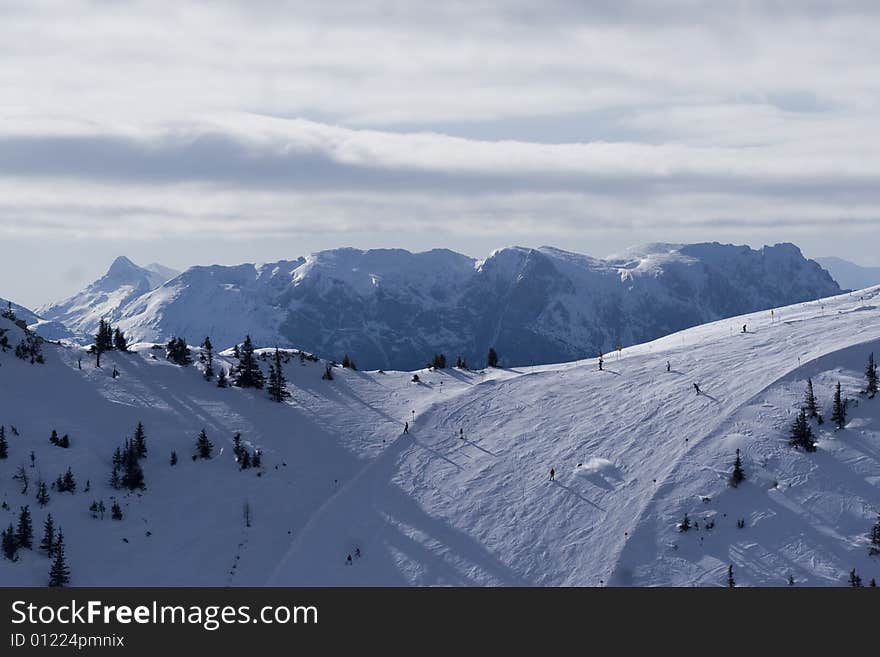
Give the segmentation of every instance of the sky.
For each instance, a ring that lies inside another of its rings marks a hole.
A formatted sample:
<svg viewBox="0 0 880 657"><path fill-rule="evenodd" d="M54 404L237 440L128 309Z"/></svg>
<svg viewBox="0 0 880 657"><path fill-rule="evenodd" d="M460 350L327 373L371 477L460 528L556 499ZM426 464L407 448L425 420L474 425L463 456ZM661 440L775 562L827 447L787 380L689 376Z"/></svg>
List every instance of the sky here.
<svg viewBox="0 0 880 657"><path fill-rule="evenodd" d="M211 3L7 0L0 7L0 295L32 307L69 295L104 272L117 254L183 269L192 264L266 262L336 247L450 248L479 258L498 247L550 245L601 257L637 243L715 241L759 245L794 241L809 257L836 255L867 266L880 263L880 2L728 2L593 0L589 3L504 1L294 2L216 0Z"/></svg>

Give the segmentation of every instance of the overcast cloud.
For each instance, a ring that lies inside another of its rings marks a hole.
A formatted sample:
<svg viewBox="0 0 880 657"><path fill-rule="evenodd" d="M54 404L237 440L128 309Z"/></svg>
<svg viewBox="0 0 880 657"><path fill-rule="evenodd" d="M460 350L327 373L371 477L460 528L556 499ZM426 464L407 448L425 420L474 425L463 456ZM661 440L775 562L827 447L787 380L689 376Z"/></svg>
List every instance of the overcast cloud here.
<svg viewBox="0 0 880 657"><path fill-rule="evenodd" d="M4 2L0 8L0 246L0 293L32 306L66 294L103 270L117 253L179 267L197 263L293 258L316 249L343 246L450 247L476 256L506 244L551 244L601 257L635 242L717 240L753 244L794 241L810 256L834 254L867 264L880 264L880 7L874 2L449 2L214 2L210 3L68 2Z"/></svg>

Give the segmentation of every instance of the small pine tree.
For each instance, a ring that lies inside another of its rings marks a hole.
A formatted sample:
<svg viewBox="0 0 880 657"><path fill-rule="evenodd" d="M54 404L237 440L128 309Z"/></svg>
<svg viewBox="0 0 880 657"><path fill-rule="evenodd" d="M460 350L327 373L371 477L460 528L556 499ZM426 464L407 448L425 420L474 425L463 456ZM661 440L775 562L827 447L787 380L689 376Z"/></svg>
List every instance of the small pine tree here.
<svg viewBox="0 0 880 657"><path fill-rule="evenodd" d="M137 426L132 440L132 444L138 458L142 458L146 457L147 453L146 439L145 430L143 425L140 421Z"/></svg>
<svg viewBox="0 0 880 657"><path fill-rule="evenodd" d="M869 535L870 543L869 554L873 556L880 554L880 514L879 514L876 522L872 528Z"/></svg>
<svg viewBox="0 0 880 657"><path fill-rule="evenodd" d="M268 391L270 398L274 401L280 403L285 399L290 397L290 393L286 389L286 381L283 373L280 352L276 346L274 357L274 363L270 364L270 369Z"/></svg>
<svg viewBox="0 0 880 657"><path fill-rule="evenodd" d="M66 492L75 493L76 487L76 483L72 471L69 466L62 480L63 486L62 492Z"/></svg>
<svg viewBox="0 0 880 657"><path fill-rule="evenodd" d="M240 432L235 432L233 439L233 454L238 461L242 455L243 449Z"/></svg>
<svg viewBox="0 0 880 657"><path fill-rule="evenodd" d="M133 441L128 444L127 449L124 454L124 460L122 466L122 470L121 485L130 490L145 488L144 478L144 474L139 462L138 453L136 443Z"/></svg>
<svg viewBox="0 0 880 657"><path fill-rule="evenodd" d="M169 462L171 466L175 466L176 465L178 461L178 457L177 456L176 451L172 451L170 457Z"/></svg>
<svg viewBox="0 0 880 657"><path fill-rule="evenodd" d="M259 469L261 466L261 450L255 450L253 455L251 459L251 467Z"/></svg>
<svg viewBox="0 0 880 657"><path fill-rule="evenodd" d="M18 522L15 535L17 547L31 549L33 540L33 530L29 507L24 505L20 511Z"/></svg>
<svg viewBox="0 0 880 657"><path fill-rule="evenodd" d="M206 336L201 346L204 351L205 362L204 377L206 380L210 380L214 377L213 360L213 346L209 337Z"/></svg>
<svg viewBox="0 0 880 657"><path fill-rule="evenodd" d="M806 411L802 408L791 427L789 441L791 445L802 448L808 452L816 451L816 445L811 428L806 418Z"/></svg>
<svg viewBox="0 0 880 657"><path fill-rule="evenodd" d="M821 422L821 417L818 410L818 406L814 391L812 382L810 378L808 378L807 387L805 395L805 409L809 418L817 418Z"/></svg>
<svg viewBox="0 0 880 657"><path fill-rule="evenodd" d="M251 457L249 452L245 449L243 449L239 461L241 471L242 470L247 469L251 467Z"/></svg>
<svg viewBox="0 0 880 657"><path fill-rule="evenodd" d="M850 586L855 588L862 587L862 581L860 576L859 576L856 571L854 567L849 574L849 582Z"/></svg>
<svg viewBox="0 0 880 657"><path fill-rule="evenodd" d="M70 583L70 572L66 563L65 552L65 548L62 531L59 529L57 539L53 550L54 554L54 559L49 574L49 587L62 587Z"/></svg>
<svg viewBox="0 0 880 657"><path fill-rule="evenodd" d="M49 514L44 522L44 530L43 537L40 543L40 549L47 555L51 557L56 543L54 524L54 522L51 514Z"/></svg>
<svg viewBox="0 0 880 657"><path fill-rule="evenodd" d="M198 457L202 459L210 459L212 455L213 445L208 438L204 429L202 429L197 439L196 448Z"/></svg>
<svg viewBox="0 0 880 657"><path fill-rule="evenodd" d="M59 445L59 438L56 430L54 429L53 429L50 436L49 440L50 444L57 446Z"/></svg>
<svg viewBox="0 0 880 657"><path fill-rule="evenodd" d="M111 476L110 481L110 486L114 489L118 489L121 487L121 483L119 475L119 465L114 465Z"/></svg>
<svg viewBox="0 0 880 657"><path fill-rule="evenodd" d="M10 523L7 529L2 532L2 550L5 558L11 561L16 561L17 543L15 536L15 532L12 524Z"/></svg>
<svg viewBox="0 0 880 657"><path fill-rule="evenodd" d="M65 449L70 447L70 440L68 434L64 434L59 440L58 442L58 446Z"/></svg>
<svg viewBox="0 0 880 657"><path fill-rule="evenodd" d="M235 371L234 383L237 387L262 389L264 385L264 376L254 354L254 348L249 334L243 344L240 354L239 363Z"/></svg>
<svg viewBox="0 0 880 657"><path fill-rule="evenodd" d="M494 348L495 347L490 347L487 357L487 367L497 367L499 362L498 355Z"/></svg>
<svg viewBox="0 0 880 657"><path fill-rule="evenodd" d="M730 476L729 482L732 487L737 487L746 477L742 466L742 462L739 448L736 451L736 456L733 470Z"/></svg>
<svg viewBox="0 0 880 657"><path fill-rule="evenodd" d="M111 519L116 520L122 520L123 516L122 510L120 506L115 500L111 508Z"/></svg>
<svg viewBox="0 0 880 657"><path fill-rule="evenodd" d="M732 564L728 566L727 583L728 588L734 588L736 585L733 574L733 568Z"/></svg>
<svg viewBox="0 0 880 657"><path fill-rule="evenodd" d="M846 419L847 405L846 400L842 398L841 385L839 380L836 385L833 401L833 410L831 418L838 429L842 429L846 423Z"/></svg>
<svg viewBox="0 0 880 657"><path fill-rule="evenodd" d="M8 458L8 442L5 435L5 430L3 426L4 425L0 425L0 459L4 459Z"/></svg>
<svg viewBox="0 0 880 657"><path fill-rule="evenodd" d="M166 345L166 358L178 365L183 366L187 366L192 363L191 352L184 338L180 337L172 337Z"/></svg>
<svg viewBox="0 0 880 657"><path fill-rule="evenodd" d="M48 493L48 488L44 482L39 482L36 499L40 507L46 506L50 500L50 497Z"/></svg>
<svg viewBox="0 0 880 657"><path fill-rule="evenodd" d="M121 331L118 327L114 330L113 339L113 343L115 349L121 352L127 352L128 348L127 341L123 331Z"/></svg>
<svg viewBox="0 0 880 657"><path fill-rule="evenodd" d="M869 398L873 398L878 393L878 379L877 368L875 364L873 351L869 356L869 357L865 372L867 383L865 392L868 394Z"/></svg>

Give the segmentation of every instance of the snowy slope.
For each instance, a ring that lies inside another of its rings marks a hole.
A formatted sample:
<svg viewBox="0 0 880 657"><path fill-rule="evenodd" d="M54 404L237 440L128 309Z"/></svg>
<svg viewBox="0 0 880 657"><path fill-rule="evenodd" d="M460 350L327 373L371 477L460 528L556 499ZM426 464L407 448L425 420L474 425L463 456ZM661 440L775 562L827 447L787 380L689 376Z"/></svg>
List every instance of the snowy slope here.
<svg viewBox="0 0 880 657"><path fill-rule="evenodd" d="M721 318L839 293L840 289L819 265L804 258L796 246L784 244L758 249L713 243L688 245L652 244L603 261L549 247L499 249L480 261L446 250L412 253L398 249L324 251L298 260L256 265L194 267L156 289L134 297L128 284L113 293L100 284L102 297L88 292L48 314L79 330L106 316L135 340L162 341L179 334L195 341L209 334L216 345L228 348L249 333L263 344L303 348L331 359L351 355L363 368L408 369L420 367L440 351L453 361L459 354L472 364L483 364L489 346L494 346L506 364L535 364L566 361L653 339L674 331Z"/></svg>
<svg viewBox="0 0 880 657"><path fill-rule="evenodd" d="M880 288L696 327L610 356L600 373L594 360L536 367L476 371L418 371L421 381L413 384L410 373L336 370L333 382L320 380L325 365L292 358L285 369L293 399L274 405L263 392L219 388L201 378L197 367L177 368L147 346L135 354L105 354L101 370L75 348L45 345L47 364L37 367L0 352L0 422L20 433L10 437L10 458L0 462L1 525L14 521L19 505L30 504L38 534L47 511L64 527L74 584L335 585L534 585L719 585L730 562L740 584L781 585L793 574L798 584L840 585L854 566L865 580L880 576L880 560L868 557L865 538L880 506L880 399L867 400L857 395L868 351L880 352ZM812 376L824 415L830 415L830 387L840 379L848 396L859 400L844 431L818 426L819 452L807 455L786 445L787 427L801 400L806 377ZM122 495L107 486L112 452L140 419L147 429L146 492ZM81 487L75 495L55 493L44 510L10 478L19 464L50 482L70 464ZM48 569L47 558L22 550L19 563L0 560L0 582L42 586ZM238 471L229 451L234 430L264 451L264 472ZM93 520L86 509L93 499L109 500L117 494L126 512L123 521ZM748 481L734 491L724 483L737 447L743 450ZM204 427L215 445L214 460L190 461L196 433ZM701 523L714 515L716 529L678 533L676 524L686 512ZM71 435L72 447L66 451L47 443L51 428ZM246 528L241 517L245 500L254 508L254 526ZM347 567L344 557L358 548L363 556ZM175 468L167 463L172 448L181 459ZM696 397L691 383L698 382L706 394ZM36 454L36 468L28 469L30 449ZM411 420L411 433L401 434L403 421ZM80 492L88 477L93 491Z"/></svg>
<svg viewBox="0 0 880 657"><path fill-rule="evenodd" d="M44 338L48 340L56 340L75 339L74 334L65 325L60 322L46 319L38 315L32 311L20 305L0 297L0 311L11 308L16 317L26 323L31 330L35 331Z"/></svg>
<svg viewBox="0 0 880 657"><path fill-rule="evenodd" d="M146 267L140 267L124 256L116 258L105 275L80 292L60 302L44 306L38 309L39 314L47 319L63 323L72 331L82 336L91 336L96 330L101 318L115 318L119 310L129 302L159 286L179 273L175 270L154 263Z"/></svg>

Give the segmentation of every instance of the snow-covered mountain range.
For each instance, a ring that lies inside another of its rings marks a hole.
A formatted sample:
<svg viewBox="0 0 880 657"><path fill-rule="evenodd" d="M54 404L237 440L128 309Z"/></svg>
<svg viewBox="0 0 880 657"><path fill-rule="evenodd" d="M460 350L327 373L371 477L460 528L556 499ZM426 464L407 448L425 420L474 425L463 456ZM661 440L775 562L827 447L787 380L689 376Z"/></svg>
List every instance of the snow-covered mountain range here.
<svg viewBox="0 0 880 657"><path fill-rule="evenodd" d="M157 288L165 282L175 277L180 272L156 263L141 268L123 255L116 258L105 275L76 294L62 301L37 308L36 313L45 318L62 323L74 333L86 337L95 332L101 318L115 317L118 312L133 300Z"/></svg>
<svg viewBox="0 0 880 657"><path fill-rule="evenodd" d="M340 249L316 253L308 257L259 265L195 266L168 280L119 257L107 275L70 299L38 309L43 318L62 322L79 335L90 336L103 316L124 330L131 340L158 341L180 335L198 344L207 334L218 347L230 347L249 333L259 345L302 348L338 360L348 353L361 368L412 369L423 365L436 353L482 365L491 345L508 365L551 363L591 356L721 318L836 294L842 291L827 272L789 243L754 250L748 247L709 243L688 245L652 244L601 260L548 247L499 249L481 261L447 250L425 251Z"/></svg>
<svg viewBox="0 0 880 657"><path fill-rule="evenodd" d="M17 548L15 562L0 557L0 581L7 585L45 586L51 560L38 548L47 516L63 529L72 585L214 585L626 585L725 586L730 566L738 586L846 586L852 570L867 584L880 576L880 556L871 556L869 535L880 510L880 398L864 394L868 354L880 354L880 287L702 325L608 355L601 371L596 359L534 367L371 372L331 367L332 379L325 378L327 363L286 353L283 366L291 399L275 404L264 390L218 387L216 378L205 380L197 349L189 367L169 362L162 347L141 344L135 353L105 352L97 369L95 357L76 345L43 344L41 363L16 358L13 347L26 337L20 326L0 316L0 329L11 348L0 350L0 425L4 426L8 457L0 460L0 529L15 526L25 505L33 518L34 546ZM145 426L144 490L111 488L113 453L140 423ZM790 426L803 405L807 381L811 379L824 422L809 420L818 448L808 453L789 444ZM261 467L242 470L233 453L235 432L248 452L262 451ZM848 405L842 429L832 421L832 396L838 381ZM196 458L196 437L203 428L214 447L210 459ZM728 481L739 449L746 479L735 489ZM65 493L50 485L69 468L77 488ZM237 361L227 352L213 356L216 371ZM68 448L50 442L51 430L69 437ZM48 500L36 501L39 482L47 484ZM122 518L110 518L115 502ZM101 502L107 513L89 509Z"/></svg>
<svg viewBox="0 0 880 657"><path fill-rule="evenodd" d="M820 257L814 259L829 272L838 284L847 289L861 289L875 285L880 284L880 267L870 267L859 265L837 257Z"/></svg>

